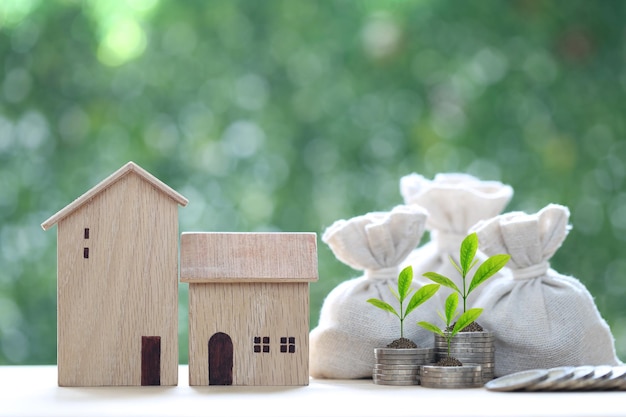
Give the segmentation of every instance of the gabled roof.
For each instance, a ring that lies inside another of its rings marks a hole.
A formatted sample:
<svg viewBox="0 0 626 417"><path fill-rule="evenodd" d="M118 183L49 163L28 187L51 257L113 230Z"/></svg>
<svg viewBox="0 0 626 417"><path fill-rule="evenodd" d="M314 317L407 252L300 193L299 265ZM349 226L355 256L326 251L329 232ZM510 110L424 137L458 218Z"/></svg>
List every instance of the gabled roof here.
<svg viewBox="0 0 626 417"><path fill-rule="evenodd" d="M280 232L252 233L186 232L181 235L180 264L180 280L191 284L198 283L297 283L314 282L318 280L317 246L315 233L284 233Z"/></svg>
<svg viewBox="0 0 626 417"><path fill-rule="evenodd" d="M126 164L78 198L55 214L47 220L41 225L44 230L47 230L88 202L97 195L130 173L134 173L147 182L182 206L187 206L188 200L135 163L131 161Z"/></svg>

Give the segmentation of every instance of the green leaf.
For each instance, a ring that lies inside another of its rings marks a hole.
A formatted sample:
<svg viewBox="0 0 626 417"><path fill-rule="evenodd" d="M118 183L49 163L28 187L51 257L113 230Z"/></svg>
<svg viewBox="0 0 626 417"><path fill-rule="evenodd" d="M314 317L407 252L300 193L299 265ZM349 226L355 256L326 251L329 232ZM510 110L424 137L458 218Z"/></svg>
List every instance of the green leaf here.
<svg viewBox="0 0 626 417"><path fill-rule="evenodd" d="M465 312L460 316L456 322L451 334L453 336L462 330L478 318L482 314L483 308L471 308Z"/></svg>
<svg viewBox="0 0 626 417"><path fill-rule="evenodd" d="M400 297L395 289L390 285L388 285L388 287L390 291L396 299L397 300L400 302Z"/></svg>
<svg viewBox="0 0 626 417"><path fill-rule="evenodd" d="M460 291L456 284L453 281L446 277L438 273L434 272L427 272L422 275L428 278L432 281L436 283L452 289L457 292L460 293Z"/></svg>
<svg viewBox="0 0 626 417"><path fill-rule="evenodd" d="M385 311L387 311L394 314L395 315L399 318L400 318L399 314L396 311L391 305L383 301L376 299L372 298L367 300L367 302Z"/></svg>
<svg viewBox="0 0 626 417"><path fill-rule="evenodd" d="M459 274L463 275L463 272L461 268L452 257L450 254L448 257L450 262L459 273Z"/></svg>
<svg viewBox="0 0 626 417"><path fill-rule="evenodd" d="M421 321L417 323L417 324L425 329L442 336L445 337L445 335L443 331L438 327L428 322L422 321Z"/></svg>
<svg viewBox="0 0 626 417"><path fill-rule="evenodd" d="M454 319L458 305L458 293L451 293L447 298L445 303L445 307L446 325L449 326Z"/></svg>
<svg viewBox="0 0 626 417"><path fill-rule="evenodd" d="M477 270L470 284L467 294L471 293L473 290L489 278L495 274L506 265L510 258L511 255L501 254L499 255L495 255L489 258L484 262L480 266Z"/></svg>
<svg viewBox="0 0 626 417"><path fill-rule="evenodd" d="M400 301L403 301L407 296L410 289L413 278L413 273L412 266L409 265L400 272L398 279L398 294L400 298Z"/></svg>
<svg viewBox="0 0 626 417"><path fill-rule="evenodd" d="M439 284L428 284L417 290L410 300L405 313L405 317L412 311L420 305L429 299L439 290L440 286Z"/></svg>
<svg viewBox="0 0 626 417"><path fill-rule="evenodd" d="M476 233L471 233L464 239L461 245L460 254L460 260L462 271L462 275L465 277L470 270L478 248L478 238Z"/></svg>

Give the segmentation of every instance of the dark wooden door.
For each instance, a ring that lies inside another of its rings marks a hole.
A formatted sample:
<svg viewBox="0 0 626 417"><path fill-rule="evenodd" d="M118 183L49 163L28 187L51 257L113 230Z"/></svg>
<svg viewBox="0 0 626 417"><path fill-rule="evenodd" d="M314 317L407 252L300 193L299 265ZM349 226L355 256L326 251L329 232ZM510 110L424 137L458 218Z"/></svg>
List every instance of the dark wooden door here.
<svg viewBox="0 0 626 417"><path fill-rule="evenodd" d="M161 340L160 336L142 336L141 369L141 385L160 385L161 351Z"/></svg>
<svg viewBox="0 0 626 417"><path fill-rule="evenodd" d="M230 336L221 332L217 332L209 339L208 346L208 361L209 385L232 385L233 351L233 344Z"/></svg>

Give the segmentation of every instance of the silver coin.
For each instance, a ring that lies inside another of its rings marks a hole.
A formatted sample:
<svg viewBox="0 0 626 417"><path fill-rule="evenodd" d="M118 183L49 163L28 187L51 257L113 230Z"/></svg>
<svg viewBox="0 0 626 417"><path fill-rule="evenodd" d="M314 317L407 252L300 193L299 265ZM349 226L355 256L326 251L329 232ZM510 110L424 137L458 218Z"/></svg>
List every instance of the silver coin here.
<svg viewBox="0 0 626 417"><path fill-rule="evenodd" d="M377 347L374 351L375 355L424 355L431 354L433 350L432 348L424 348L406 349L402 349L386 348L382 349Z"/></svg>
<svg viewBox="0 0 626 417"><path fill-rule="evenodd" d="M450 355L454 356L455 353L461 354L470 353L470 354L477 353L494 353L496 348L490 347L466 347L468 348L462 347L452 347L450 350ZM447 355L447 349L442 349L437 351L438 353L445 352Z"/></svg>
<svg viewBox="0 0 626 417"><path fill-rule="evenodd" d="M390 370L397 369L412 369L419 370L421 365L416 364L406 365L387 365L380 363L378 363L374 365L374 369L386 370L386 369Z"/></svg>
<svg viewBox="0 0 626 417"><path fill-rule="evenodd" d="M422 357L411 357L391 356L379 357L375 358L376 362L380 361L381 360L400 360L404 361L408 363L414 363L423 362L432 359L436 356L432 355L434 356Z"/></svg>
<svg viewBox="0 0 626 417"><path fill-rule="evenodd" d="M453 341L458 340L470 338L495 338L495 333L487 331L483 331L481 332L459 332L453 337ZM435 334L435 339L446 339L439 334Z"/></svg>
<svg viewBox="0 0 626 417"><path fill-rule="evenodd" d="M573 386L577 385L580 380L584 379L589 378L593 375L595 371L595 367L593 366L584 365L575 367L573 374L571 377L565 380L557 382L547 390L553 391L564 390L569 390Z"/></svg>
<svg viewBox="0 0 626 417"><path fill-rule="evenodd" d="M526 387L525 390L530 391L537 391L544 390L548 389L556 383L560 381L563 381L573 376L575 368L571 366L562 366L548 369L548 374L547 378L532 385Z"/></svg>
<svg viewBox="0 0 626 417"><path fill-rule="evenodd" d="M607 390L620 389L626 389L626 365L619 366L612 366L612 372L609 378L598 382L593 389L603 390Z"/></svg>
<svg viewBox="0 0 626 417"><path fill-rule="evenodd" d="M612 366L603 365L601 366L596 366L592 375L587 378L580 379L568 387L569 390L583 390L594 389L595 385L609 378L612 372Z"/></svg>
<svg viewBox="0 0 626 417"><path fill-rule="evenodd" d="M406 382L410 382L417 381L417 377L416 376L410 377L393 377L382 375L384 376L377 375L372 377L373 379L383 381L387 381Z"/></svg>
<svg viewBox="0 0 626 417"><path fill-rule="evenodd" d="M383 371L379 370L374 370L373 373L375 375L387 375L391 376L396 375L398 376L405 375L417 376L417 370L387 370Z"/></svg>
<svg viewBox="0 0 626 417"><path fill-rule="evenodd" d="M512 391L519 390L543 380L547 378L548 374L548 369L532 369L530 370L522 371L510 374L491 380L484 385L486 389L494 391Z"/></svg>
<svg viewBox="0 0 626 417"><path fill-rule="evenodd" d="M376 363L383 365L422 365L425 363L420 363L420 361L416 361L411 359L395 359L379 358L381 359L376 359ZM434 357L432 360L434 361Z"/></svg>
<svg viewBox="0 0 626 417"><path fill-rule="evenodd" d="M431 375L421 375L420 378L424 380L435 381L458 381L462 380L469 381L477 381L482 380L482 376L478 374L459 374L457 375L448 375L450 376L442 375L444 376L439 375L435 376Z"/></svg>
<svg viewBox="0 0 626 417"><path fill-rule="evenodd" d="M375 352L375 357L390 357L399 356L406 357L404 356L417 357L428 356L434 354L434 348L426 352L401 352L403 351L391 353L385 352Z"/></svg>
<svg viewBox="0 0 626 417"><path fill-rule="evenodd" d="M483 342L468 342L450 343L450 349L458 348L479 347L495 347L494 343L489 341ZM448 349L448 344L444 341L439 342L435 342L435 349Z"/></svg>
<svg viewBox="0 0 626 417"><path fill-rule="evenodd" d="M431 382L421 381L421 385L426 388L454 389L471 388L478 388L483 386L482 382L470 382L448 383L450 382L442 383L435 383Z"/></svg>
<svg viewBox="0 0 626 417"><path fill-rule="evenodd" d="M419 385L419 382L417 381L406 382L400 381L385 381L377 380L379 381L374 380L374 383L378 385L402 386L406 386Z"/></svg>
<svg viewBox="0 0 626 417"><path fill-rule="evenodd" d="M420 372L421 376L427 376L438 377L442 376L465 375L477 375L482 376L482 371L480 368L476 369L469 369L466 367L458 367L464 369L460 371L454 370L447 371L443 371L427 369L422 368Z"/></svg>
<svg viewBox="0 0 626 417"><path fill-rule="evenodd" d="M375 352L375 357L389 357L400 356L404 357L408 356L413 357L417 357L428 356L434 354L434 348L427 352L411 353L413 352L401 352L403 351L393 353L383 352Z"/></svg>
<svg viewBox="0 0 626 417"><path fill-rule="evenodd" d="M389 382L396 383L403 383L407 385L417 385L419 379L415 378L393 378L377 377L379 376L371 378L374 382L378 382L389 383Z"/></svg>
<svg viewBox="0 0 626 417"><path fill-rule="evenodd" d="M459 381L478 381L482 379L480 375L468 375L446 376L427 376L421 375L420 378L424 381L430 381L437 382L448 381L452 382Z"/></svg>

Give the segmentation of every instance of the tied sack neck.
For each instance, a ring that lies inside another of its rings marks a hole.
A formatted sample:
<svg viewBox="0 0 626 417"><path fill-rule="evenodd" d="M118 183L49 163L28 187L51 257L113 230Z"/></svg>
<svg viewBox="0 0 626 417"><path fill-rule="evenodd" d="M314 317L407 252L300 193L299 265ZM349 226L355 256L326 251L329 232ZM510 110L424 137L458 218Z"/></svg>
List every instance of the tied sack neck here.
<svg viewBox="0 0 626 417"><path fill-rule="evenodd" d="M394 279L398 276L399 272L399 266L395 266L391 267L376 269L367 269L364 274L366 279L371 280L385 280Z"/></svg>
<svg viewBox="0 0 626 417"><path fill-rule="evenodd" d="M546 274L550 267L550 263L548 261L544 261L537 264L529 266L524 268L514 269L511 270L514 280L528 280L540 277Z"/></svg>
<svg viewBox="0 0 626 417"><path fill-rule="evenodd" d="M432 240L436 242L438 247L440 251L447 252L457 252L463 240L465 239L466 235L451 232L431 231Z"/></svg>

